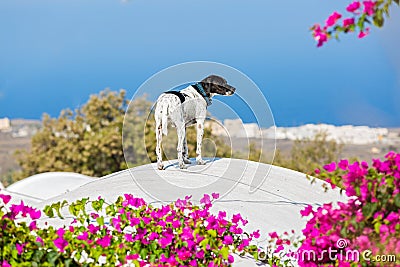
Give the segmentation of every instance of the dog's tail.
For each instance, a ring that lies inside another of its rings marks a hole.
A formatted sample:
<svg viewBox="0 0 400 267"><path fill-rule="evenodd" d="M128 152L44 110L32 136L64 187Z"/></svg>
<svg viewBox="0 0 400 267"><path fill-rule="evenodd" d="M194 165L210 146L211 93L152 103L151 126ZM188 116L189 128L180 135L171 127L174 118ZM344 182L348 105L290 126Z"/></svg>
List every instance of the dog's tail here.
<svg viewBox="0 0 400 267"><path fill-rule="evenodd" d="M162 112L161 122L162 128L162 133L165 135L169 134L168 133L168 105L167 103L163 103Z"/></svg>

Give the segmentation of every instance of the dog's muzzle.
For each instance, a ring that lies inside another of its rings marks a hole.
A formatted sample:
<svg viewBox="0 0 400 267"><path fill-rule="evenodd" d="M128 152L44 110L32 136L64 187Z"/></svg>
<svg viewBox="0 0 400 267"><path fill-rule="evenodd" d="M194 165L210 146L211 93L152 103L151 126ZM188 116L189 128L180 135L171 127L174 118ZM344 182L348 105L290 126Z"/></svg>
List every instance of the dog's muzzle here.
<svg viewBox="0 0 400 267"><path fill-rule="evenodd" d="M237 88L232 87L234 86L227 85L225 86L226 90L226 95L227 95L229 96L234 94L236 89Z"/></svg>

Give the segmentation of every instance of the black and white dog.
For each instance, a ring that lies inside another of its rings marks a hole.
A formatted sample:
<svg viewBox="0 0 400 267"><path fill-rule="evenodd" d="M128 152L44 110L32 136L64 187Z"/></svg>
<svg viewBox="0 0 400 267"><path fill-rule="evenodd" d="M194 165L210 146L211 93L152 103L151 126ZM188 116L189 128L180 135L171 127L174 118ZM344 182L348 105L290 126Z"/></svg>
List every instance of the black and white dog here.
<svg viewBox="0 0 400 267"><path fill-rule="evenodd" d="M180 169L185 168L185 164L191 163L188 157L188 150L186 136L186 127L196 123L197 127L197 134L196 163L203 166L205 163L202 158L201 153L202 141L207 108L211 104L212 98L216 94L229 96L234 94L235 88L227 83L225 79L216 75L210 75L199 82L180 91L169 91L161 94L157 100L155 111L156 131L157 147L156 145L157 162L157 166L160 170L164 169L162 158L161 148L162 136L168 133L167 128L169 120L176 127L178 136L177 155Z"/></svg>

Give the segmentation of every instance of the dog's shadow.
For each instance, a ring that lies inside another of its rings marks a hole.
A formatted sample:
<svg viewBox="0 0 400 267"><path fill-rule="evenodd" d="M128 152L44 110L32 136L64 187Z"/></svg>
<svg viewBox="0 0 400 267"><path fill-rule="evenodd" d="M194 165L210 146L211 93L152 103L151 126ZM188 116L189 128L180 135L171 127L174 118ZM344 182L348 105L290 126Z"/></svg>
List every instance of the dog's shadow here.
<svg viewBox="0 0 400 267"><path fill-rule="evenodd" d="M203 165L198 165L195 158L190 158L191 163L189 164L185 164L186 169L180 169L179 166L179 162L176 160L169 161L167 162L171 164L165 165L164 170L189 170L197 166L197 167L201 167L206 168L211 165L211 163L215 162L221 159L222 158L203 158L203 161L206 163Z"/></svg>

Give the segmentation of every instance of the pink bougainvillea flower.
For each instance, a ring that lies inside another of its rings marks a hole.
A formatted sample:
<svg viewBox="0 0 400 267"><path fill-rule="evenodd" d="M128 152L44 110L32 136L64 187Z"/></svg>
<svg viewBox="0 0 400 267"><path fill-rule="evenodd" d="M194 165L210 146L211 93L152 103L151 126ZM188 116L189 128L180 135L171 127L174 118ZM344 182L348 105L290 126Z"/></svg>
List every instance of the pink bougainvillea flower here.
<svg viewBox="0 0 400 267"><path fill-rule="evenodd" d="M181 222L178 220L174 220L172 223L172 227L177 228L179 228L181 226Z"/></svg>
<svg viewBox="0 0 400 267"><path fill-rule="evenodd" d="M139 255L137 254L129 254L131 255L127 255L125 259L128 260L135 260L139 258ZM165 257L163 253L161 256L162 258L164 256Z"/></svg>
<svg viewBox="0 0 400 267"><path fill-rule="evenodd" d="M336 187L336 186L333 182L332 184L332 180L329 178L328 177L325 181L330 184L332 189L335 189Z"/></svg>
<svg viewBox="0 0 400 267"><path fill-rule="evenodd" d="M323 29L321 29L320 25L316 24L312 29L313 30L313 34L314 38L318 43L317 42L317 47L321 47L324 43L328 41L328 35L325 28Z"/></svg>
<svg viewBox="0 0 400 267"><path fill-rule="evenodd" d="M332 172L336 170L336 164L337 163L333 162L329 164L328 164L323 167L327 172Z"/></svg>
<svg viewBox="0 0 400 267"><path fill-rule="evenodd" d="M99 231L100 228L99 227L92 224L89 224L88 229L90 232L90 233L94 234L98 233L96 232Z"/></svg>
<svg viewBox="0 0 400 267"><path fill-rule="evenodd" d="M162 248L164 248L172 243L172 238L170 237L167 237L159 239L159 243Z"/></svg>
<svg viewBox="0 0 400 267"><path fill-rule="evenodd" d="M88 238L88 232L84 232L76 237L78 238L76 239L86 241Z"/></svg>
<svg viewBox="0 0 400 267"><path fill-rule="evenodd" d="M358 236L356 240L357 242L360 247L360 249L369 249L371 248L371 244L369 240L368 236L364 235Z"/></svg>
<svg viewBox="0 0 400 267"><path fill-rule="evenodd" d="M365 31L360 31L360 34L359 32L358 38L362 39L362 38L366 37L369 33L369 27L368 29L367 27Z"/></svg>
<svg viewBox="0 0 400 267"><path fill-rule="evenodd" d="M274 239L277 238L279 238L278 234L275 232L271 232L273 233L269 233L269 236Z"/></svg>
<svg viewBox="0 0 400 267"><path fill-rule="evenodd" d="M260 236L260 232L258 229L256 232L255 230L252 234L254 238L258 239Z"/></svg>
<svg viewBox="0 0 400 267"><path fill-rule="evenodd" d="M40 210L32 209L30 211L29 209L29 214L32 220L35 220L40 218L41 216L41 212Z"/></svg>
<svg viewBox="0 0 400 267"><path fill-rule="evenodd" d="M128 194L124 194L125 198L125 202L124 200L122 204L125 208L128 205L130 205L137 208L142 206L147 204L146 203L143 198L136 198L132 196L134 195Z"/></svg>
<svg viewBox="0 0 400 267"><path fill-rule="evenodd" d="M69 246L68 245L68 241L61 237L58 238L53 241L53 242L56 247L62 252L64 252L65 247Z"/></svg>
<svg viewBox="0 0 400 267"><path fill-rule="evenodd" d="M319 174L321 173L320 168L319 170L318 168L314 170L314 173L318 175Z"/></svg>
<svg viewBox="0 0 400 267"><path fill-rule="evenodd" d="M2 267L13 267L5 260L3 260L1 264Z"/></svg>
<svg viewBox="0 0 400 267"><path fill-rule="evenodd" d="M32 221L29 225L30 232L31 231L38 229L37 228L37 226L36 221Z"/></svg>
<svg viewBox="0 0 400 267"><path fill-rule="evenodd" d="M204 194L204 196L200 201L200 203L206 205L210 205L211 203L211 199L209 195L208 194Z"/></svg>
<svg viewBox="0 0 400 267"><path fill-rule="evenodd" d="M304 208L304 209L300 211L300 213L303 217L308 216L313 212L313 209L311 205L308 205L308 206Z"/></svg>
<svg viewBox="0 0 400 267"><path fill-rule="evenodd" d="M196 267L198 266L197 261L193 259L193 261L192 259L189 263L189 266Z"/></svg>
<svg viewBox="0 0 400 267"><path fill-rule="evenodd" d="M107 235L97 240L96 243L104 248L108 247L109 246L110 246L112 238L110 235Z"/></svg>
<svg viewBox="0 0 400 267"><path fill-rule="evenodd" d="M56 232L56 233L59 237L63 237L65 233L65 232L64 228L59 228Z"/></svg>
<svg viewBox="0 0 400 267"><path fill-rule="evenodd" d="M352 3L347 6L346 10L350 12L356 13L356 12L360 7L361 5L359 1L356 1Z"/></svg>
<svg viewBox="0 0 400 267"><path fill-rule="evenodd" d="M326 26L329 27L330 27L336 24L336 23L342 16L341 14L335 11L336 12L334 12L330 15L326 21Z"/></svg>
<svg viewBox="0 0 400 267"><path fill-rule="evenodd" d="M158 238L159 237L158 233L154 232L153 232L149 235L149 239L150 241Z"/></svg>
<svg viewBox="0 0 400 267"><path fill-rule="evenodd" d="M348 160L340 160L338 164L338 167L343 170L346 170L348 168L349 164Z"/></svg>
<svg viewBox="0 0 400 267"><path fill-rule="evenodd" d="M233 262L234 264L234 259L233 255L228 255L228 262L232 264Z"/></svg>
<svg viewBox="0 0 400 267"><path fill-rule="evenodd" d="M344 27L346 28L351 26L354 25L355 21L354 18L346 18L348 19L344 19L343 22L343 27Z"/></svg>
<svg viewBox="0 0 400 267"><path fill-rule="evenodd" d="M212 198L214 199L218 199L220 195L218 194L220 193L212 193Z"/></svg>
<svg viewBox="0 0 400 267"><path fill-rule="evenodd" d="M184 250L180 250L182 251L178 251L178 258L182 261L186 261L189 257L190 259L191 253L191 252Z"/></svg>
<svg viewBox="0 0 400 267"><path fill-rule="evenodd" d="M175 256L171 255L167 260L166 262L170 265L167 266L178 266L178 264L179 264L175 258Z"/></svg>
<svg viewBox="0 0 400 267"><path fill-rule="evenodd" d="M40 237L36 237L36 242L40 243L43 247L44 243L44 242L42 238Z"/></svg>
<svg viewBox="0 0 400 267"><path fill-rule="evenodd" d="M366 1L363 1L364 7L364 8L363 12L368 15L370 16L374 15L375 11L374 6L375 8L375 2L370 0Z"/></svg>
<svg viewBox="0 0 400 267"><path fill-rule="evenodd" d="M130 242L134 242L134 240L132 234L125 234L124 236L126 240L126 241Z"/></svg>
<svg viewBox="0 0 400 267"><path fill-rule="evenodd" d="M283 245L279 245L275 250L274 252L277 253L283 250L284 249Z"/></svg>
<svg viewBox="0 0 400 267"><path fill-rule="evenodd" d="M22 213L23 216L26 216L26 208L24 203L21 199L21 201L19 205L15 204L11 205L10 210L13 216L14 217L18 215L20 213Z"/></svg>
<svg viewBox="0 0 400 267"><path fill-rule="evenodd" d="M224 236L223 244L227 245L231 245L233 242L233 237L230 235L226 235L228 236Z"/></svg>
<svg viewBox="0 0 400 267"><path fill-rule="evenodd" d="M91 213L90 216L94 219L96 219L100 216L96 213Z"/></svg>
<svg viewBox="0 0 400 267"><path fill-rule="evenodd" d="M0 194L0 199L2 199L4 203L4 204L8 204L11 199L11 196L9 195Z"/></svg>
<svg viewBox="0 0 400 267"><path fill-rule="evenodd" d="M16 248L19 256L20 255L23 253L24 247L26 245L22 244L16 243Z"/></svg>

